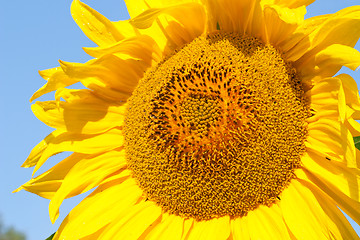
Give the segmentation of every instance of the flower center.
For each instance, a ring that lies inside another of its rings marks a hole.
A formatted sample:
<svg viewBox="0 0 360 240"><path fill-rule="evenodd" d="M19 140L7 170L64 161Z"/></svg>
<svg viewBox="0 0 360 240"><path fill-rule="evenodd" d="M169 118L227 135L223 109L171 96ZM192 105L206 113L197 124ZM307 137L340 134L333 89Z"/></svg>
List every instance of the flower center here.
<svg viewBox="0 0 360 240"><path fill-rule="evenodd" d="M294 177L294 170L300 167L300 159L305 150L304 142L307 134L305 121L309 116L309 103L304 97L304 87L291 64L285 62L280 53L272 46L264 44L256 38L229 33L217 33L203 37L199 37L147 72L129 100L124 129L128 165L147 198L157 203L165 211L185 217L190 217L200 220L206 220L227 215L240 218L261 205L271 206L277 200L279 195Z"/></svg>

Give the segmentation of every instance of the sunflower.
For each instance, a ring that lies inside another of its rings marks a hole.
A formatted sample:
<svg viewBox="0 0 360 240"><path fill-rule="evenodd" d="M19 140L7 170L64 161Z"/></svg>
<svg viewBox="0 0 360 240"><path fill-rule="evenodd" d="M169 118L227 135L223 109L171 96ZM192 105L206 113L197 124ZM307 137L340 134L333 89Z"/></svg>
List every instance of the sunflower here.
<svg viewBox="0 0 360 240"><path fill-rule="evenodd" d="M56 233L53 239L308 239L360 239L341 211L360 224L360 153L354 143L354 137L360 136L360 99L355 81L347 74L335 75L343 65L354 70L360 65L360 53L353 48L360 36L360 6L349 7L336 13L304 19L306 7L315 0L225 0L141 1L125 0L131 19L113 23L80 1L74 0L70 9L76 22L83 31L98 47L84 49L93 59L83 64L60 61L60 67L44 70L39 73L48 82L34 94L30 101L55 90L55 100L34 103L31 108L37 117L55 130L33 149L23 167L34 167L34 173L53 155L63 152L73 152L52 168L27 182L19 188L50 199L49 212L52 223L58 218L60 206L64 199L95 189L69 213ZM79 82L85 86L80 89L71 89L66 87Z"/></svg>

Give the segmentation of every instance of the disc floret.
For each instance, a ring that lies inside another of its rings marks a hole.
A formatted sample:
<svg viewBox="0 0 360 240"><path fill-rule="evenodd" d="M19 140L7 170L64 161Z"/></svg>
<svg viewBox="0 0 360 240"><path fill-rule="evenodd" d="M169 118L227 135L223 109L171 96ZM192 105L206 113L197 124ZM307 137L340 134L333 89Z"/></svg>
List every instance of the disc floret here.
<svg viewBox="0 0 360 240"><path fill-rule="evenodd" d="M271 205L294 176L294 170L300 166L300 158L305 150L304 142L306 137L305 121L309 114L309 105L304 96L304 87L294 68L282 58L281 54L274 47L264 44L256 38L230 33L218 33L196 39L146 73L129 101L125 130L126 148L129 167L148 198L161 206L164 211L201 220L228 215L232 217L243 216L260 205Z"/></svg>

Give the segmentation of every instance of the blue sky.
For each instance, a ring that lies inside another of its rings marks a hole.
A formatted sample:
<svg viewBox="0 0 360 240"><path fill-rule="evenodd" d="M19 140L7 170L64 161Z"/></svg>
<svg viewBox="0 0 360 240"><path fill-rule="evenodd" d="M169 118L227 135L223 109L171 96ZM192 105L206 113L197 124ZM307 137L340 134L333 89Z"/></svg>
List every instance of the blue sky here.
<svg viewBox="0 0 360 240"><path fill-rule="evenodd" d="M48 214L48 205L49 201L24 191L14 194L10 193L31 177L32 169L24 169L20 167L32 148L52 130L35 118L31 111L29 100L32 94L46 82L39 76L37 71L58 66L58 59L73 62L85 62L91 58L83 52L82 47L88 47L95 46L91 41L87 39L72 19L70 13L71 0L54 1L38 0L32 1L2 1L0 11L0 44L1 48L0 67L0 166L0 213L5 223L13 226L27 235L29 240L45 239L57 229L62 220L70 210L74 206L84 197L82 196L67 200L61 209L59 220L52 226ZM123 1L119 0L85 0L83 1L113 21L127 19L128 15ZM342 8L358 4L359 0L318 0L308 8L307 18L316 15L336 12ZM61 156L50 159L49 163L40 169L47 169L59 160ZM360 77L359 72L343 71L350 73L360 84ZM40 99L50 99L54 96L50 94ZM360 234L360 229L357 225L358 234ZM360 49L359 43L356 49Z"/></svg>

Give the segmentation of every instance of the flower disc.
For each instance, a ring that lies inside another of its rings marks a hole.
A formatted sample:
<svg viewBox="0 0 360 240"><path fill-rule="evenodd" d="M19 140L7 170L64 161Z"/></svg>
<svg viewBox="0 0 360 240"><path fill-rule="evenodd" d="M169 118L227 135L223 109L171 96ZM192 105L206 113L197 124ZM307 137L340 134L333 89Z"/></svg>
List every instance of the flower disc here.
<svg viewBox="0 0 360 240"><path fill-rule="evenodd" d="M307 134L305 121L310 115L309 102L303 97L306 86L300 80L291 64L284 61L281 54L271 45L266 45L256 38L229 33L217 33L203 37L199 37L147 72L129 100L124 129L128 166L149 200L156 202L165 211L185 217L192 217L198 220L206 220L227 215L232 217L243 216L260 205L270 206L294 177L294 170L300 166L300 159L305 150L304 142Z"/></svg>

